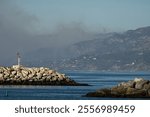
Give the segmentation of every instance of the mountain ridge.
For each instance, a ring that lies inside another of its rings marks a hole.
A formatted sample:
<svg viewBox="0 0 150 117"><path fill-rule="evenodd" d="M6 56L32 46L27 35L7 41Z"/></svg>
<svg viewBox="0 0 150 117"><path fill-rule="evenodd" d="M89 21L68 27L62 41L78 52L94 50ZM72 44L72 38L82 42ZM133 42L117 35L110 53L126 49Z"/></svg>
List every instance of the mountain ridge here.
<svg viewBox="0 0 150 117"><path fill-rule="evenodd" d="M57 56L51 60L50 59L45 57L40 64L47 65L56 69L65 70L95 70L114 71L127 70L132 71L136 71L149 70L150 68L150 26L146 26L148 27L143 27L133 30L129 30L125 32L121 33L117 33L117 32L101 34L94 36L93 35L93 39L79 42L66 47L58 49L58 52L54 52ZM39 64L37 60L37 62L32 61L28 63L37 64ZM51 52L50 52L48 48L49 53L53 53Z"/></svg>

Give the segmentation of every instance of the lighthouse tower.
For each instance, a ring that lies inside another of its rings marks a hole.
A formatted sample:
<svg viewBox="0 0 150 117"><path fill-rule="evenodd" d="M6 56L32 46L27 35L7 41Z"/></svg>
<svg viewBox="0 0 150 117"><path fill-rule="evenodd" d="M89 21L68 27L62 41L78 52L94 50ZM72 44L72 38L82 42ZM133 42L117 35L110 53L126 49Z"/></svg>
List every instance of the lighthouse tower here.
<svg viewBox="0 0 150 117"><path fill-rule="evenodd" d="M11 66L15 69L20 69L21 65L21 57L18 51L17 53L17 65L15 65Z"/></svg>
<svg viewBox="0 0 150 117"><path fill-rule="evenodd" d="M17 52L17 65L20 66L21 64L20 65L21 61L21 58L19 52Z"/></svg>

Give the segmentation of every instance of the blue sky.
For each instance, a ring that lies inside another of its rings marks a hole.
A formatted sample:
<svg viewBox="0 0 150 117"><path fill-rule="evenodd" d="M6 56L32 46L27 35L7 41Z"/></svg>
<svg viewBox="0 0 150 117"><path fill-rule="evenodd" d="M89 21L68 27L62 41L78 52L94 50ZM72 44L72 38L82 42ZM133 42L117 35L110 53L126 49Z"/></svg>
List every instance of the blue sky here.
<svg viewBox="0 0 150 117"><path fill-rule="evenodd" d="M98 30L101 28L105 28L112 31L122 31L130 29L134 29L140 27L149 26L150 24L150 12L149 14L150 8L150 0L16 0L17 5L24 10L24 11L36 16L39 20L40 27L43 28L53 30L53 29L56 25L63 24L69 24L73 22L83 23L83 25L85 25L90 29L94 30Z"/></svg>

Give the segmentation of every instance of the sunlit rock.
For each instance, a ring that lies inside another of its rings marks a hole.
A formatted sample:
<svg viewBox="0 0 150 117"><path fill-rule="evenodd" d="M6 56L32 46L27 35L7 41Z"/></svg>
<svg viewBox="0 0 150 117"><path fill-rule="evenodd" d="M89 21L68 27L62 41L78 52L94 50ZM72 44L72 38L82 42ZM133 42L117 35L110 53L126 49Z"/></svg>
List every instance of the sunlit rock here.
<svg viewBox="0 0 150 117"><path fill-rule="evenodd" d="M54 70L50 70L52 69L42 67L38 68L33 67L33 68L24 67L20 65L14 65L11 67L0 67L0 85L76 85L88 85L86 84L81 84L77 83L73 80L72 80L63 74L59 73Z"/></svg>

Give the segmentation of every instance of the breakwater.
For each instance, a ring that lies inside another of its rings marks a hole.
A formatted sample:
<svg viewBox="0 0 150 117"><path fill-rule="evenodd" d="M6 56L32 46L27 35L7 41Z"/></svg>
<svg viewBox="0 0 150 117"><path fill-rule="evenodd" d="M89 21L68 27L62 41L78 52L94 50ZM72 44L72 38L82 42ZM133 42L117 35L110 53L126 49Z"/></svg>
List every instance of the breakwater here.
<svg viewBox="0 0 150 117"><path fill-rule="evenodd" d="M28 67L24 67L19 65L15 65L11 67L0 67L0 85L66 85L71 86L86 85L84 84L80 84L69 78L64 74L58 73L57 71L49 69L50 68L38 67L40 68L34 67L30 68Z"/></svg>

